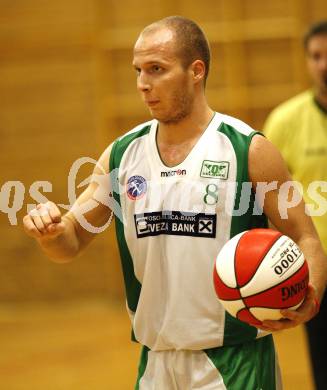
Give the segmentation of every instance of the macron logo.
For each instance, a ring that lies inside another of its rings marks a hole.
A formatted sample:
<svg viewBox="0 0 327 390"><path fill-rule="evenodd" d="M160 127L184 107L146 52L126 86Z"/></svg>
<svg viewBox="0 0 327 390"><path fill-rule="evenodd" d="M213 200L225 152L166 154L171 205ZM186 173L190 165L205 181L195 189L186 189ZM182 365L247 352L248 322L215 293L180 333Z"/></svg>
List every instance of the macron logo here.
<svg viewBox="0 0 327 390"><path fill-rule="evenodd" d="M175 176L186 175L186 170L184 169L177 169L179 170L174 170L163 172L165 171L161 172L161 177L168 177Z"/></svg>

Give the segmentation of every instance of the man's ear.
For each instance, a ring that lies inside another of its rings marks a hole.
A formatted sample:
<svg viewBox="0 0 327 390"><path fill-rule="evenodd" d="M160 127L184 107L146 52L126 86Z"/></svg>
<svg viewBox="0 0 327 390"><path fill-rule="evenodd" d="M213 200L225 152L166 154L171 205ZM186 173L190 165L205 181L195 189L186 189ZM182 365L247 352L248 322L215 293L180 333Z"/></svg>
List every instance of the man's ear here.
<svg viewBox="0 0 327 390"><path fill-rule="evenodd" d="M202 80L204 80L205 75L205 71L206 71L204 62L201 60L195 60L191 65L192 72L193 74L193 78L196 83Z"/></svg>

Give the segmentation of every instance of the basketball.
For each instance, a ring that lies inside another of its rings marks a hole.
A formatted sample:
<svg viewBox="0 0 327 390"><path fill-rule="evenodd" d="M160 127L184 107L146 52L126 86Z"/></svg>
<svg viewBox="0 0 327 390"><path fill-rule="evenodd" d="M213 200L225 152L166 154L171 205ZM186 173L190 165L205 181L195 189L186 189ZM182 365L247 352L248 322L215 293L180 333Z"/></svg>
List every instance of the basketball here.
<svg viewBox="0 0 327 390"><path fill-rule="evenodd" d="M236 318L251 325L260 325L263 320L277 320L281 318L280 309L287 309L296 310L305 298L309 277L308 265L301 250L293 240L279 232L271 229L253 229L241 233L235 236L223 246L216 259L214 270L214 285L217 296L227 312Z"/></svg>

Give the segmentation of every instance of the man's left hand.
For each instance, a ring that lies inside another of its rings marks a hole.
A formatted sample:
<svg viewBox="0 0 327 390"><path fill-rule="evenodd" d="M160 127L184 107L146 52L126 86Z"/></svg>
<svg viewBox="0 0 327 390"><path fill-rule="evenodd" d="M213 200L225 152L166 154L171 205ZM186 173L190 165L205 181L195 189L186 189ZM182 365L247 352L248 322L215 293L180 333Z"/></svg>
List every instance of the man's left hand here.
<svg viewBox="0 0 327 390"><path fill-rule="evenodd" d="M278 320L264 320L261 325L257 327L265 331L269 331L270 332L282 330L294 327L298 325L306 322L313 318L317 314L319 310L319 305L317 300L315 288L309 283L306 297L301 306L296 310L292 310L284 309L280 311L283 317L282 319Z"/></svg>

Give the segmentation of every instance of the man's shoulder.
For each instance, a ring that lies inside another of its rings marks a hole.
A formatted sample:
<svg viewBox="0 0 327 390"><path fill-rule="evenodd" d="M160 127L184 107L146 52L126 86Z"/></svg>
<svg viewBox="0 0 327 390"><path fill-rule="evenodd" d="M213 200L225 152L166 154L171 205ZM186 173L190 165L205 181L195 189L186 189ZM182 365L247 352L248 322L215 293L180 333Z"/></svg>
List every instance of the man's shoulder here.
<svg viewBox="0 0 327 390"><path fill-rule="evenodd" d="M245 136L249 136L253 134L255 131L253 128L241 120L239 119L225 114L217 113L218 117L219 115L220 123L219 130L223 132L225 131L227 127L230 131L239 133Z"/></svg>
<svg viewBox="0 0 327 390"><path fill-rule="evenodd" d="M150 120L142 123L129 130L122 135L117 138L116 142L122 143L120 142L127 142L132 139L134 139L143 135L147 134L150 130L151 126L154 124L155 120Z"/></svg>
<svg viewBox="0 0 327 390"><path fill-rule="evenodd" d="M114 169L114 168L118 167L125 153L133 142L139 139L139 140L150 133L151 126L155 125L156 121L155 120L151 120L140 124L136 126L119 137L113 142L112 147L110 153L110 169Z"/></svg>

